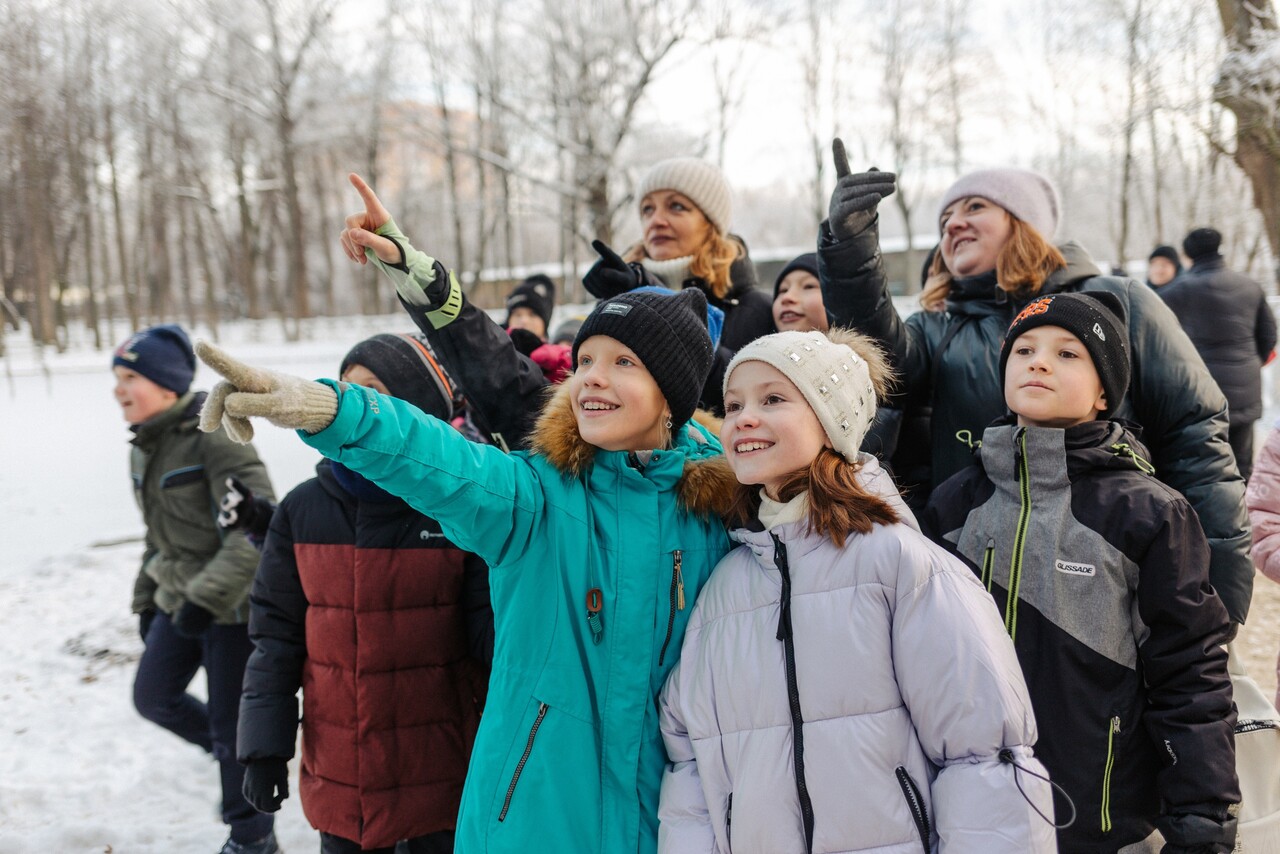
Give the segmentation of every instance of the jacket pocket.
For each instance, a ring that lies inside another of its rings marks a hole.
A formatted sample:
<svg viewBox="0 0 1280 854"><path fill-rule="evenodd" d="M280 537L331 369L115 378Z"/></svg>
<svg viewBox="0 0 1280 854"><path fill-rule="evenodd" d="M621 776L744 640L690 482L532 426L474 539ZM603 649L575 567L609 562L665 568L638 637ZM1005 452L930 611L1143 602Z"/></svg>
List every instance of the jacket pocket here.
<svg viewBox="0 0 1280 854"><path fill-rule="evenodd" d="M927 811L923 797L918 787L904 766L899 766L894 770L900 788L903 794L921 840L923 850L926 854L930 854L930 841L931 831Z"/></svg>
<svg viewBox="0 0 1280 854"><path fill-rule="evenodd" d="M1112 831L1112 824L1110 812L1111 786L1111 779L1116 757L1117 741L1116 737L1121 731L1121 719L1118 715L1114 715L1108 720L1107 748L1102 785L1100 826L1103 833Z"/></svg>
<svg viewBox="0 0 1280 854"><path fill-rule="evenodd" d="M502 807L497 820L501 822L505 821L513 797L521 775L532 751L538 731L549 709L546 703L540 702L537 714L528 735L524 750L517 764L512 776L504 798Z"/></svg>
<svg viewBox="0 0 1280 854"><path fill-rule="evenodd" d="M177 469L164 473L159 481L162 489L174 488L192 483L202 482L204 478L204 468L201 464Z"/></svg>

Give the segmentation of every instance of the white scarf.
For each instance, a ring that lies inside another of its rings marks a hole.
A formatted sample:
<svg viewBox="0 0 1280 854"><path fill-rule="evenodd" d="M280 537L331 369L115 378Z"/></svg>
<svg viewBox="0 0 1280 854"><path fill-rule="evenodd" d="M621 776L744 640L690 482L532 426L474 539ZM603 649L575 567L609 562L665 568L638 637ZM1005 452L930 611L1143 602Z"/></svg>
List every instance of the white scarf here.
<svg viewBox="0 0 1280 854"><path fill-rule="evenodd" d="M760 493L761 503L758 513L759 520L767 531L778 526L807 519L809 514L809 504L807 491L801 493L785 503L775 501L768 497L762 488Z"/></svg>
<svg viewBox="0 0 1280 854"><path fill-rule="evenodd" d="M680 290L685 280L690 277L690 269L694 256L688 255L663 261L658 261L648 257L641 258L641 262L645 269L654 274L667 283L668 287L674 290Z"/></svg>

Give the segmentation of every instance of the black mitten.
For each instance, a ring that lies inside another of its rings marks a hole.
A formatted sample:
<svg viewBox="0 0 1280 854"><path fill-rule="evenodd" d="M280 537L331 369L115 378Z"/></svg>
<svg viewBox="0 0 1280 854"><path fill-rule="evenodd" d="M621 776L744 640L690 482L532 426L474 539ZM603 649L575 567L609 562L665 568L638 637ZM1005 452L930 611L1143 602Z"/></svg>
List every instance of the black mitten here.
<svg viewBox="0 0 1280 854"><path fill-rule="evenodd" d="M517 328L509 331L509 335L516 350L525 356L529 356L545 343L534 333L526 329Z"/></svg>
<svg viewBox="0 0 1280 854"><path fill-rule="evenodd" d="M241 480L233 476L227 478L225 482L228 491L221 500L217 522L220 527L226 530L241 530L250 536L260 540L264 538L275 508L268 500L257 497Z"/></svg>
<svg viewBox="0 0 1280 854"><path fill-rule="evenodd" d="M144 644L157 612L155 608L148 608L138 614L139 620L139 632Z"/></svg>
<svg viewBox="0 0 1280 854"><path fill-rule="evenodd" d="M211 612L189 601L184 603L182 607L172 619L173 629L181 636L191 639L200 638L213 622L214 616Z"/></svg>
<svg viewBox="0 0 1280 854"><path fill-rule="evenodd" d="M838 138L833 141L833 155L837 178L837 183L831 197L829 209L829 227L833 236L838 240L848 239L859 234L875 220L877 204L895 191L896 177L894 173L877 171L874 167L866 172L851 174L843 142Z"/></svg>
<svg viewBox="0 0 1280 854"><path fill-rule="evenodd" d="M242 788L245 799L258 811L264 813L273 813L279 810L284 799L289 796L287 760L278 758L262 758L249 761L246 765Z"/></svg>
<svg viewBox="0 0 1280 854"><path fill-rule="evenodd" d="M592 245L601 258L583 276L583 284L587 291L598 299L608 299L643 285L661 285L662 283L653 278L639 263L625 261L606 244L599 240L593 240Z"/></svg>

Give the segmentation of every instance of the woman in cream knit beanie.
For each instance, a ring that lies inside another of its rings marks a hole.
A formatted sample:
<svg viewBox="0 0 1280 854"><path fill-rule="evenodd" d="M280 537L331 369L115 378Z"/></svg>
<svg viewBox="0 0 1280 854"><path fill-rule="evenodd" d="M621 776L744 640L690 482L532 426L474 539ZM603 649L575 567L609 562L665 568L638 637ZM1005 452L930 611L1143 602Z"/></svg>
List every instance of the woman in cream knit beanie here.
<svg viewBox="0 0 1280 854"><path fill-rule="evenodd" d="M625 252L625 261L638 262L672 289L695 286L702 290L709 303L725 312L723 343L731 352L772 330L771 303L767 294L757 289L754 269L742 240L728 231L732 215L731 193L721 169L699 158L679 157L658 162L643 176L636 189L642 234L641 241Z"/></svg>

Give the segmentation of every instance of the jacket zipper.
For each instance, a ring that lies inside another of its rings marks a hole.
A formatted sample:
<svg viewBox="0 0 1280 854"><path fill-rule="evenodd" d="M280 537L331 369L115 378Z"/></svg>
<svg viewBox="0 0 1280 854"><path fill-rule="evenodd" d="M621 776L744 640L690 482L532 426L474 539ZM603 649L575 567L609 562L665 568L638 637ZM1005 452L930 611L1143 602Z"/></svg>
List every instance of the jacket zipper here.
<svg viewBox="0 0 1280 854"><path fill-rule="evenodd" d="M992 581L992 573L994 554L994 539L989 539L985 550L981 572L981 582L989 593L991 591Z"/></svg>
<svg viewBox="0 0 1280 854"><path fill-rule="evenodd" d="M1031 499L1029 479L1029 466L1026 453L1026 430L1023 428L1018 439L1017 466L1021 507L1012 556L1005 612L1005 626L1012 639L1016 639L1018 600L1023 558L1031 509Z"/></svg>
<svg viewBox="0 0 1280 854"><path fill-rule="evenodd" d="M548 710L548 705L540 702L538 713L529 733L525 749L515 769L498 818L499 823L504 821L509 809L510 804L519 779L532 750L537 732Z"/></svg>
<svg viewBox="0 0 1280 854"><path fill-rule="evenodd" d="M1107 745L1107 752L1103 783L1101 806L1101 829L1104 833L1111 831L1112 827L1110 812L1111 786L1111 778L1115 757L1115 735L1119 734L1121 721L1119 716L1113 716L1109 721Z"/></svg>
<svg viewBox="0 0 1280 854"><path fill-rule="evenodd" d="M732 834L731 830L733 794L731 791L728 796L728 801L726 811L726 820L725 824L726 836L726 842L731 850L732 844Z"/></svg>
<svg viewBox="0 0 1280 854"><path fill-rule="evenodd" d="M917 786L904 766L898 766L894 771L920 837L925 854L930 854L930 847L929 842L931 833L927 811L920 792Z"/></svg>
<svg viewBox="0 0 1280 854"><path fill-rule="evenodd" d="M794 644L791 608L791 582L786 547L776 535L771 535L775 545L775 563L781 575L782 587L777 639L783 641L788 695L793 733L793 755L794 771L805 836L806 852L813 853L814 812L805 777L804 766L803 718L800 703Z"/></svg>
<svg viewBox="0 0 1280 854"><path fill-rule="evenodd" d="M673 552L673 567L669 593L670 607L665 639L662 645L658 665L663 666L666 652L671 640L677 611L683 611L686 603L682 569L682 551L678 549Z"/></svg>

